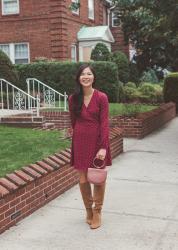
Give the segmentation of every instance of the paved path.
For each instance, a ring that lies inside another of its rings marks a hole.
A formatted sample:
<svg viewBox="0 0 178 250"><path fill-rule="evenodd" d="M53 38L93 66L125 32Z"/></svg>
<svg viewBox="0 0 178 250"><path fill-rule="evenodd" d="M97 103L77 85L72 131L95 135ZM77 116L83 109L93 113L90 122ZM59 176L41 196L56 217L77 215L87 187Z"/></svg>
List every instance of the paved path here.
<svg viewBox="0 0 178 250"><path fill-rule="evenodd" d="M26 111L22 110L14 110L8 109L10 110L4 109L0 109L0 118L3 117L5 117L13 115L24 114L31 113L31 111L25 110Z"/></svg>
<svg viewBox="0 0 178 250"><path fill-rule="evenodd" d="M127 139L124 144L125 152L113 161L113 167L110 169L103 211L103 226L97 230L92 230L84 222L84 210L82 205L78 187L76 186L33 214L22 221L16 226L7 231L0 236L0 249L3 250L178 250L178 118L176 118L158 131L141 140Z"/></svg>

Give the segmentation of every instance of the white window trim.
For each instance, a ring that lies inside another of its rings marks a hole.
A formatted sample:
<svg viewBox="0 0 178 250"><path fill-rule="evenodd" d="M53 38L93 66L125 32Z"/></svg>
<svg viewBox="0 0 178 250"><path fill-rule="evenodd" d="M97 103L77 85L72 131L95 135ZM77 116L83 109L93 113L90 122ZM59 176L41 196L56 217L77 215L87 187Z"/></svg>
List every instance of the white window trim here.
<svg viewBox="0 0 178 250"><path fill-rule="evenodd" d="M29 52L29 43L25 42L20 42L22 43L15 43L13 44L14 46L13 45L14 49L14 64L15 62L15 58L16 60L15 55L15 45L18 45L23 44L27 45L27 51L28 55L27 56L28 62L27 63L31 62L30 61Z"/></svg>
<svg viewBox="0 0 178 250"><path fill-rule="evenodd" d="M78 15L80 14L80 7L76 10L72 10L72 13ZM74 3L72 2L76 3L79 3L79 0L73 0L70 2Z"/></svg>
<svg viewBox="0 0 178 250"><path fill-rule="evenodd" d="M77 62L77 48L76 44L72 44L71 46L71 61L73 62ZM74 47L75 56L75 60L72 60L73 59L72 56L72 50Z"/></svg>
<svg viewBox="0 0 178 250"><path fill-rule="evenodd" d="M96 19L95 18L95 4L94 0L92 0L93 2L92 17L90 14L89 4L90 0L88 0L88 18L92 20Z"/></svg>
<svg viewBox="0 0 178 250"><path fill-rule="evenodd" d="M117 25L114 25L114 20L117 20L117 18L114 18L114 12L111 12L112 26L113 27L119 27L120 25L121 24Z"/></svg>
<svg viewBox="0 0 178 250"><path fill-rule="evenodd" d="M28 61L27 63L30 63L30 56L29 43L25 42L20 42L22 43L8 43L4 44L6 43L0 44L1 45L8 45L9 47L9 57L13 64L15 64L15 58L16 60L15 55L15 45L26 44L28 49L28 59L27 57Z"/></svg>
<svg viewBox="0 0 178 250"><path fill-rule="evenodd" d="M2 0L2 6L1 4L2 8L2 15L12 15L19 14L20 10L19 0L17 0L17 11L12 13L10 12L8 13L4 12L4 0Z"/></svg>

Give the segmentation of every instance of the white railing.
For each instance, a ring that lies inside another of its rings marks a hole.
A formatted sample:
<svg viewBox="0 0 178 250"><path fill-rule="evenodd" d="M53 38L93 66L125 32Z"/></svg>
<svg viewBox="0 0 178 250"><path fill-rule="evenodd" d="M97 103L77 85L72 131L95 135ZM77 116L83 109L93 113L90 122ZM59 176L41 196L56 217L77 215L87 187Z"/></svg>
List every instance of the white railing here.
<svg viewBox="0 0 178 250"><path fill-rule="evenodd" d="M38 96L34 97L17 87L6 80L4 79L0 79L0 109L15 110L19 110L30 111L33 115L36 111L36 115L39 116L39 100Z"/></svg>
<svg viewBox="0 0 178 250"><path fill-rule="evenodd" d="M59 93L59 92L42 82L35 78L27 78L26 80L27 84L27 88L28 94L34 96L34 97L38 95L38 96L40 100L40 108L55 108L66 111L67 109L67 96L65 91L64 94Z"/></svg>

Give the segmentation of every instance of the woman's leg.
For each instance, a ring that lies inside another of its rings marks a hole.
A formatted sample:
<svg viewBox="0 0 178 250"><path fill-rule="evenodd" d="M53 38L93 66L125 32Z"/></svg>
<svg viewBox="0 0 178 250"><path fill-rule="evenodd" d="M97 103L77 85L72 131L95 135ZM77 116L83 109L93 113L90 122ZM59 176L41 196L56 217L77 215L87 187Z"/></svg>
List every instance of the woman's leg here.
<svg viewBox="0 0 178 250"><path fill-rule="evenodd" d="M80 190L83 200L86 210L87 214L86 218L86 222L89 224L91 224L91 223L93 216L92 206L93 202L91 187L90 183L87 180L87 172L80 171L80 173L79 171L80 177L79 182Z"/></svg>
<svg viewBox="0 0 178 250"><path fill-rule="evenodd" d="M95 229L101 226L101 212L103 204L105 191L106 183L106 182L100 185L94 185L94 196L93 200L95 204L93 210L93 218L91 224L91 229Z"/></svg>

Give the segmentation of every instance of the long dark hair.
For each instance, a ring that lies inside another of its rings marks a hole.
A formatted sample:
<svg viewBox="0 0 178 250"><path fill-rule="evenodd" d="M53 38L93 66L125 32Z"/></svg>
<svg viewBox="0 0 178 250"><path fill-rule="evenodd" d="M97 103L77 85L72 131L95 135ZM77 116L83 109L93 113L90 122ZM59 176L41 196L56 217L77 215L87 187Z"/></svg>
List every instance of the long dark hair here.
<svg viewBox="0 0 178 250"><path fill-rule="evenodd" d="M86 63L84 64L82 64L79 68L76 75L76 86L75 91L73 95L73 111L76 116L80 116L83 103L83 89L80 83L80 78L81 74L85 68L89 68L93 74L94 76L94 80L92 86L94 86L96 77L96 75L95 71L92 66Z"/></svg>

